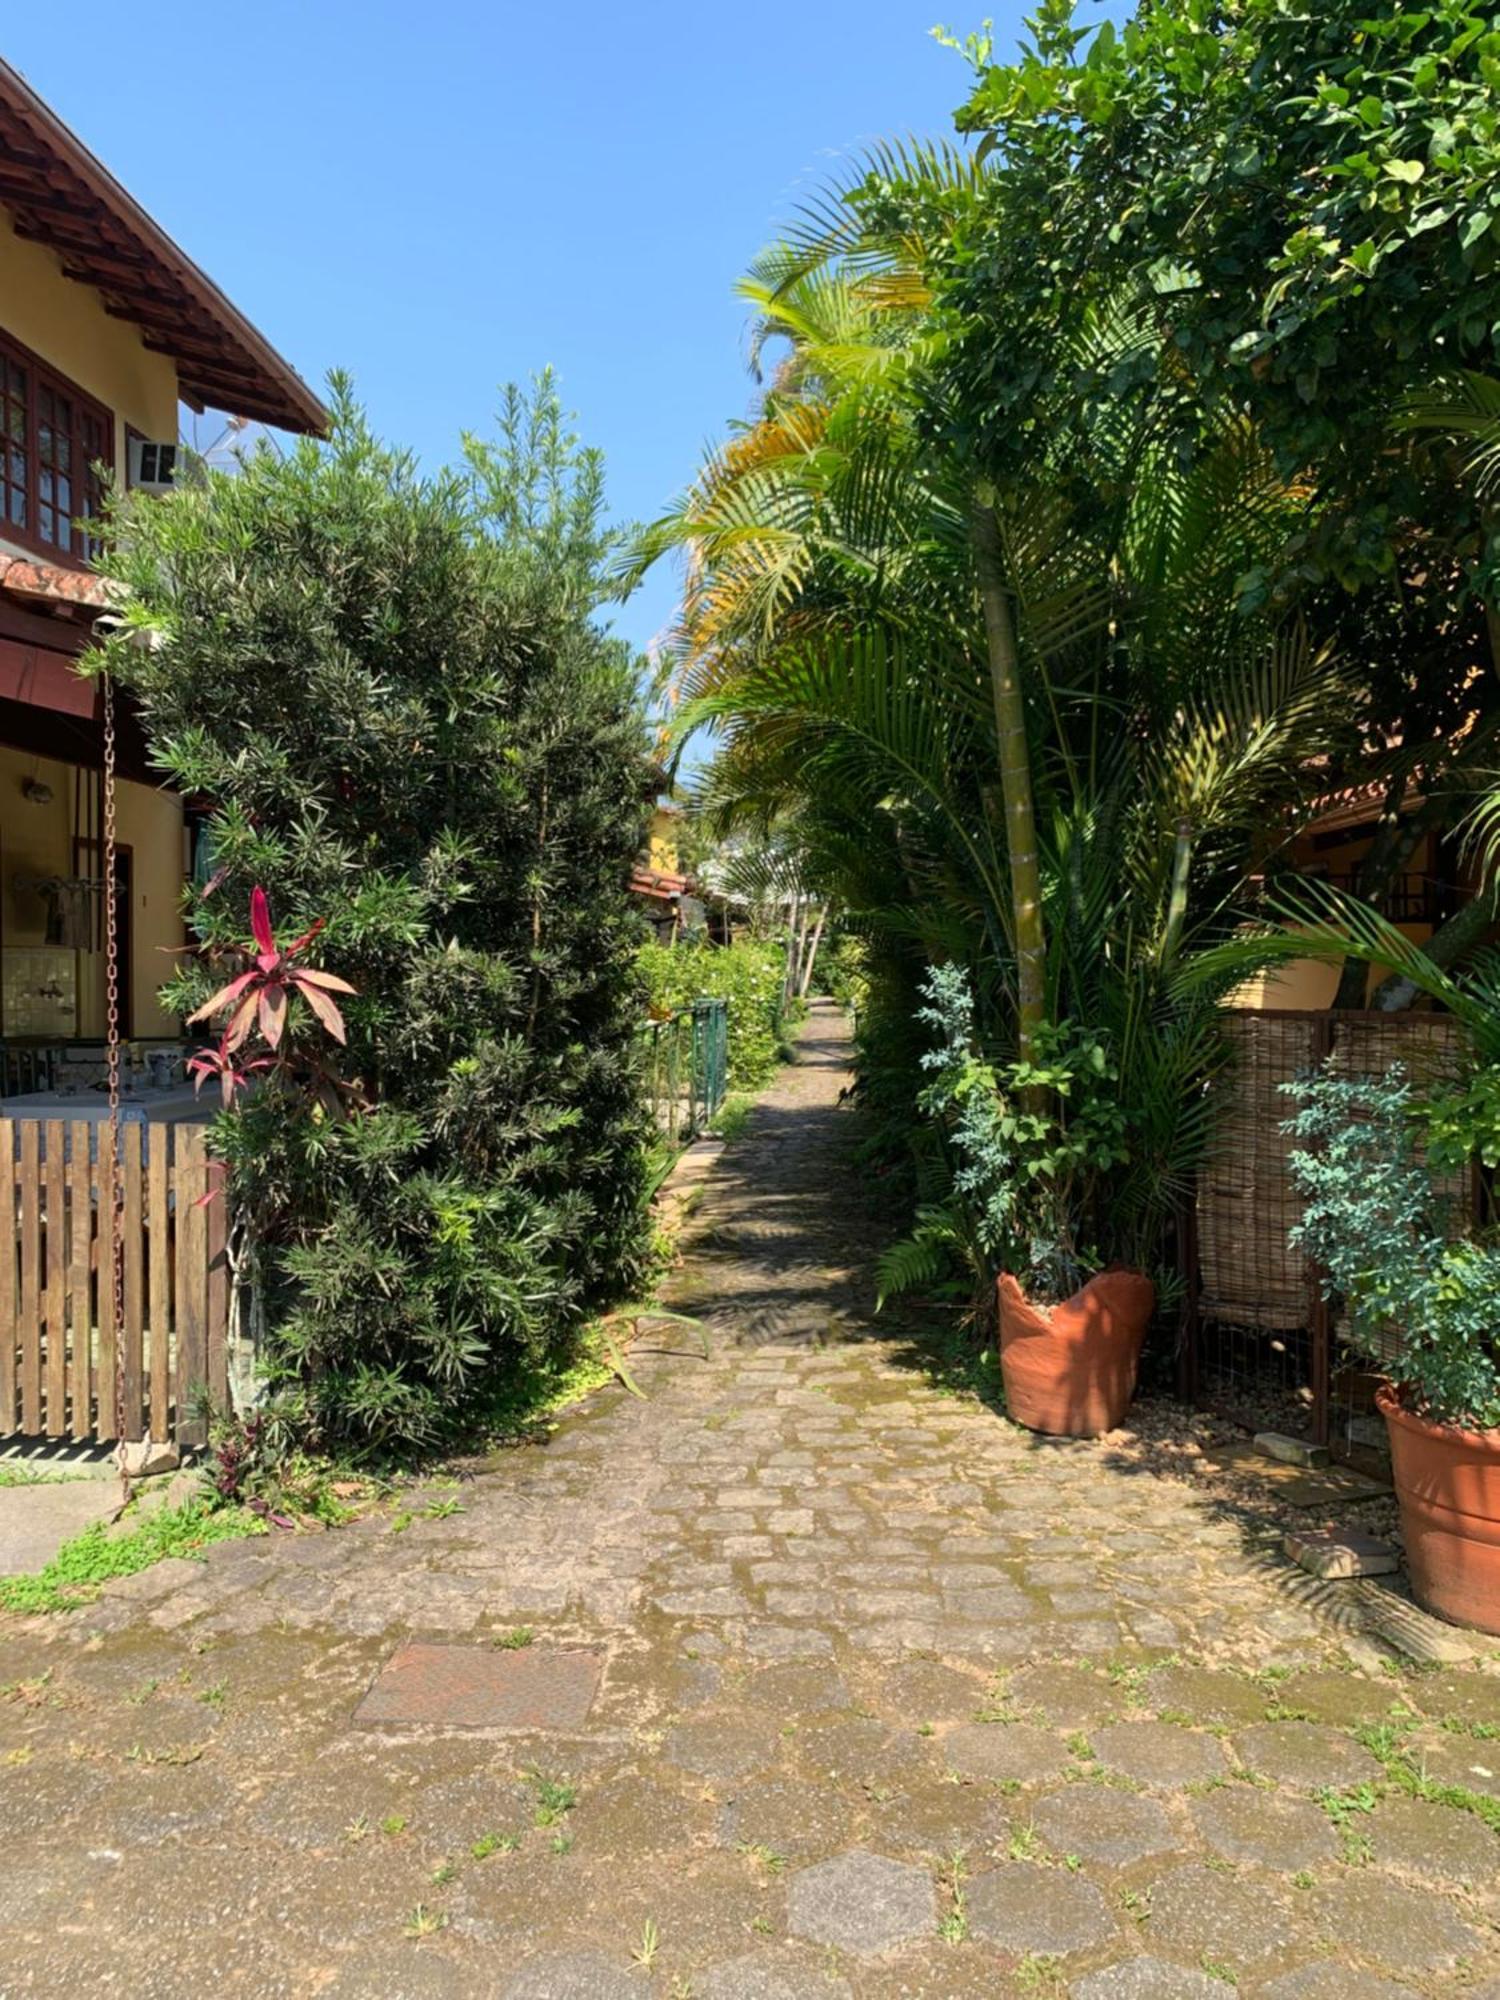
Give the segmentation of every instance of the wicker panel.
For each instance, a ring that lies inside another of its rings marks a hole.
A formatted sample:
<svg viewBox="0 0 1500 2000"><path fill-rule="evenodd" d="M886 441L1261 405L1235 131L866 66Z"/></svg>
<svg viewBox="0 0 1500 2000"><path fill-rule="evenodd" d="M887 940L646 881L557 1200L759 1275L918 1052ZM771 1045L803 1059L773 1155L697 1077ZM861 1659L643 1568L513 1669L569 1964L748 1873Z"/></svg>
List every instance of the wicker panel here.
<svg viewBox="0 0 1500 2000"><path fill-rule="evenodd" d="M1199 1310L1204 1319L1276 1331L1305 1327L1313 1300L1304 1258L1288 1246L1287 1233L1298 1212L1286 1165L1290 1144L1280 1129L1290 1108L1280 1086L1313 1065L1319 1045L1320 1023L1301 1014L1241 1011L1226 1018L1234 1058L1215 1086L1218 1103L1213 1146L1198 1180L1198 1239L1202 1289Z"/></svg>
<svg viewBox="0 0 1500 2000"><path fill-rule="evenodd" d="M1200 1175L1197 1212L1203 1359L1212 1374L1224 1328L1253 1329L1274 1337L1301 1334L1314 1326L1316 1277L1286 1239L1300 1209L1286 1166L1291 1145L1281 1128L1293 1108L1282 1087L1326 1058L1338 1073L1380 1075L1400 1060L1420 1086L1431 1086L1453 1070L1461 1032L1450 1016L1430 1013L1314 1013L1238 1010L1225 1017L1234 1058L1214 1087L1218 1102L1214 1144ZM1280 1374L1301 1372L1295 1357L1308 1354L1307 1343L1278 1337L1263 1344ZM1462 1176L1440 1190L1451 1198L1455 1229L1467 1225L1472 1193ZM1242 1373L1248 1344L1239 1340L1233 1350L1234 1373Z"/></svg>

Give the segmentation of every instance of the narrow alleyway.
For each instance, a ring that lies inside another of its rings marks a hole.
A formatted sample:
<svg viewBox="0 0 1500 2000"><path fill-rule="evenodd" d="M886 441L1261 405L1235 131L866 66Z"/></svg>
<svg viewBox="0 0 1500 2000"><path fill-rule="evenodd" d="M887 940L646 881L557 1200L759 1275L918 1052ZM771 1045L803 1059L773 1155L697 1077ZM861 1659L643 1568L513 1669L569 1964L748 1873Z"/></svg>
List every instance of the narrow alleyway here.
<svg viewBox="0 0 1500 2000"><path fill-rule="evenodd" d="M1293 2000L1500 1992L1500 1836L1459 1798L1500 1796L1500 1677L1481 1665L1410 1676L1352 1667L1339 1632L1243 1520L1097 1444L1048 1444L940 1387L870 1305L871 1251L841 1016L818 1007L790 1066L702 1185L672 1303L708 1323L708 1355L681 1326L635 1358L646 1401L614 1387L406 1523L388 1514L335 1534L238 1542L117 1584L92 1611L0 1630L0 1994L339 1996L339 2000L961 2000L1014 1993L1102 2000L1243 1993Z"/></svg>

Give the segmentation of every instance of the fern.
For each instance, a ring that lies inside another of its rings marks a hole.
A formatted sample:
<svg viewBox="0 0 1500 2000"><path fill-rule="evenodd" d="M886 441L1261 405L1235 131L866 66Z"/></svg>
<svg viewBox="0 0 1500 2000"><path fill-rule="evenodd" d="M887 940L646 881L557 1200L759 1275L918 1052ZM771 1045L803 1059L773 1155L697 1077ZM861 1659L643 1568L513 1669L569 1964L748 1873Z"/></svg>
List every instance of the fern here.
<svg viewBox="0 0 1500 2000"><path fill-rule="evenodd" d="M884 1251L877 1261L877 1311L882 1310L888 1300L916 1289L931 1290L968 1259L968 1241L961 1216L956 1206L925 1206L918 1210L915 1227L909 1235Z"/></svg>

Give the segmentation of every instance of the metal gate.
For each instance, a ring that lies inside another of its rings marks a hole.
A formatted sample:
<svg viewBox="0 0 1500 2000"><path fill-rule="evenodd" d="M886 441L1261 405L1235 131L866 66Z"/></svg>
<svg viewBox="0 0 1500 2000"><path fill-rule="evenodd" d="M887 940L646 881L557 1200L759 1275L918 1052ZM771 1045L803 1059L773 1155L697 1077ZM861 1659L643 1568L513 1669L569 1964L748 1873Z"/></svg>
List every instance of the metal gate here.
<svg viewBox="0 0 1500 2000"><path fill-rule="evenodd" d="M706 1128L723 1104L727 1088L728 1050L728 1003L722 999L700 998L662 1020L648 1022L642 1032L643 1085L654 1120L670 1146L684 1143Z"/></svg>

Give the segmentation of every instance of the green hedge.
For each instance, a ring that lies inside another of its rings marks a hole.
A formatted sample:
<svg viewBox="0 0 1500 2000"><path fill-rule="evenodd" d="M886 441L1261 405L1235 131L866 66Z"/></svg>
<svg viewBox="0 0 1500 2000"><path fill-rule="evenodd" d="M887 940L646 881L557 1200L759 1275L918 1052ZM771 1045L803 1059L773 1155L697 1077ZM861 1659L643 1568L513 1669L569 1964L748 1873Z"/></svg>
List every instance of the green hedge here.
<svg viewBox="0 0 1500 2000"><path fill-rule="evenodd" d="M641 947L640 966L651 1006L657 1010L680 1007L700 997L723 998L728 1002L728 1081L731 1091L757 1090L770 1079L781 1055L775 1008L784 975L784 954L781 946L747 941L723 947L693 941L668 945L651 943Z"/></svg>

